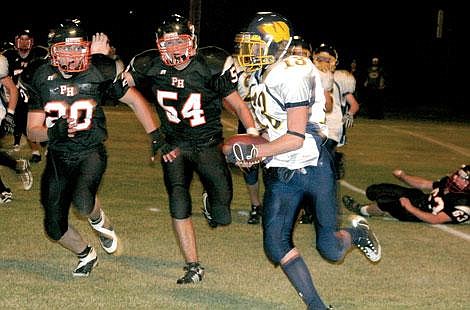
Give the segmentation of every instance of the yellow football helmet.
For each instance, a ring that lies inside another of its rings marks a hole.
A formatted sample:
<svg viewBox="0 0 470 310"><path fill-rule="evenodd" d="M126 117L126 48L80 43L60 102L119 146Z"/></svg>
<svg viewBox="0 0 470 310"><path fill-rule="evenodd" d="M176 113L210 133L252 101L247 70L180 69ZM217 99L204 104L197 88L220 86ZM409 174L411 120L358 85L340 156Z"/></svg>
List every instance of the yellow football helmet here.
<svg viewBox="0 0 470 310"><path fill-rule="evenodd" d="M244 67L246 72L254 72L266 66L274 63L285 56L292 41L292 28L289 21L277 13L267 12L259 12L247 28L247 32L242 32L236 35L235 40L235 56L238 60L240 65Z"/></svg>

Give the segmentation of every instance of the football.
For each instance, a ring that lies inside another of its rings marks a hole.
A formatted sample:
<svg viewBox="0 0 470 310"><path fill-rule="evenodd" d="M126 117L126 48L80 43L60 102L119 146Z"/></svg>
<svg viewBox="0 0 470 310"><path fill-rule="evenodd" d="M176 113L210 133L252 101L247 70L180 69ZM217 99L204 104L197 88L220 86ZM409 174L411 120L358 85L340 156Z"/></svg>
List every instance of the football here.
<svg viewBox="0 0 470 310"><path fill-rule="evenodd" d="M257 145L266 143L270 142L268 140L260 136L255 136L247 134L236 134L225 139L222 148L223 153L226 155L231 151L233 146L235 143L244 144L252 144Z"/></svg>

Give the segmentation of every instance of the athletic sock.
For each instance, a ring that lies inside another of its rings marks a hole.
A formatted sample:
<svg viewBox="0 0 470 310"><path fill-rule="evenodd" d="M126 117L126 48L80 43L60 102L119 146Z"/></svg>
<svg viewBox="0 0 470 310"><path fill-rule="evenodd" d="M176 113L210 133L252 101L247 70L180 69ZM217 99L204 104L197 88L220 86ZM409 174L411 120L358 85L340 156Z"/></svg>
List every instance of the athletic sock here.
<svg viewBox="0 0 470 310"><path fill-rule="evenodd" d="M302 257L299 256L290 261L286 264L280 266L297 292L309 309L323 309L327 308L322 301L315 288L309 270Z"/></svg>

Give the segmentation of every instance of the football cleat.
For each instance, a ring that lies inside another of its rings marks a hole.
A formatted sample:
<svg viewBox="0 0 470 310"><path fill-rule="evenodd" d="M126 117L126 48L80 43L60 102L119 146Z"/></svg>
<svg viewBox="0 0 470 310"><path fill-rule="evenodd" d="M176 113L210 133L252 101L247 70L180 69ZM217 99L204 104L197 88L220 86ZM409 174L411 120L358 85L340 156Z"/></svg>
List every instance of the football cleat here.
<svg viewBox="0 0 470 310"><path fill-rule="evenodd" d="M359 215L364 216L364 214L362 214L360 210L362 206L358 203L351 197L347 195L346 195L342 197L342 201L347 210Z"/></svg>
<svg viewBox="0 0 470 310"><path fill-rule="evenodd" d="M208 223L208 224L211 228L215 228L217 227L217 223L213 218L210 212L210 206L208 198L208 195L206 191L204 191L202 195L203 204L202 213L206 219Z"/></svg>
<svg viewBox="0 0 470 310"><path fill-rule="evenodd" d="M88 220L93 229L98 232L99 241L103 249L109 254L114 254L118 248L119 241L117 236L112 226L107 228L103 227L105 220L105 215L102 209L100 209L100 217L97 221L93 221L89 218Z"/></svg>
<svg viewBox="0 0 470 310"><path fill-rule="evenodd" d="M39 163L42 159L42 158L40 154L32 154L32 156L30 160L31 163Z"/></svg>
<svg viewBox="0 0 470 310"><path fill-rule="evenodd" d="M29 190L32 188L33 182L33 176L30 167L29 161L25 159L18 159L17 162L17 166L16 171L20 178L22 182L24 190Z"/></svg>
<svg viewBox="0 0 470 310"><path fill-rule="evenodd" d="M74 270L73 272L73 276L78 277L88 277L92 270L97 264L98 259L95 251L94 248L88 245L86 250L88 251L84 254L78 256L79 260L79 262L77 266Z"/></svg>
<svg viewBox="0 0 470 310"><path fill-rule="evenodd" d="M375 235L372 231L366 219L361 216L352 216L351 219L351 226L357 229L358 233L359 232L357 240L353 240L353 242L365 255L370 261L374 262L378 262L381 258L381 247L379 242Z"/></svg>
<svg viewBox="0 0 470 310"><path fill-rule="evenodd" d="M10 189L8 188L6 188L0 195L0 204L5 204L12 201L12 193Z"/></svg>
<svg viewBox="0 0 470 310"><path fill-rule="evenodd" d="M185 284L196 283L202 281L204 274L204 269L199 263L195 262L191 263L187 263L187 265L183 268L186 272L185 275L177 280L177 284Z"/></svg>
<svg viewBox="0 0 470 310"><path fill-rule="evenodd" d="M247 222L249 224L259 224L261 219L261 206L256 206L252 205L251 208L250 216Z"/></svg>

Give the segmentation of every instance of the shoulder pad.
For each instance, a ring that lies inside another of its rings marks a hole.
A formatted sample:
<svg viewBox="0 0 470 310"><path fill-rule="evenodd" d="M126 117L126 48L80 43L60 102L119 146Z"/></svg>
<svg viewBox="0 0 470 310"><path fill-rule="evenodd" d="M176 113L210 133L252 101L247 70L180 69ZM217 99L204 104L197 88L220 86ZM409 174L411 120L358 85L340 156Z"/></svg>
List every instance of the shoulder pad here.
<svg viewBox="0 0 470 310"><path fill-rule="evenodd" d="M150 49L138 54L132 58L129 65L134 71L141 72L146 72L147 70L152 64L155 58L159 58L161 56L160 55L157 49Z"/></svg>
<svg viewBox="0 0 470 310"><path fill-rule="evenodd" d="M30 83L35 73L38 69L40 67L49 63L47 59L37 58L30 62L27 67L23 70L20 76L20 78L23 82Z"/></svg>
<svg viewBox="0 0 470 310"><path fill-rule="evenodd" d="M109 79L114 80L116 76L116 67L115 60L114 60L106 55L102 54L93 54L91 58L91 62L101 73L106 78L104 79Z"/></svg>
<svg viewBox="0 0 470 310"><path fill-rule="evenodd" d="M32 47L31 52L34 58L39 58L46 59L48 56L49 52L47 48L43 46L39 45L35 45L37 46L33 46L33 49Z"/></svg>
<svg viewBox="0 0 470 310"><path fill-rule="evenodd" d="M17 55L17 53L15 49L8 49L4 50L1 54L4 56L8 59L12 59L12 57L16 57L15 54Z"/></svg>
<svg viewBox="0 0 470 310"><path fill-rule="evenodd" d="M220 75L228 69L234 64L233 59L229 53L223 49L219 47L215 46L209 46L203 47L198 49L198 55L203 58L206 63L210 69L212 75L216 74Z"/></svg>

